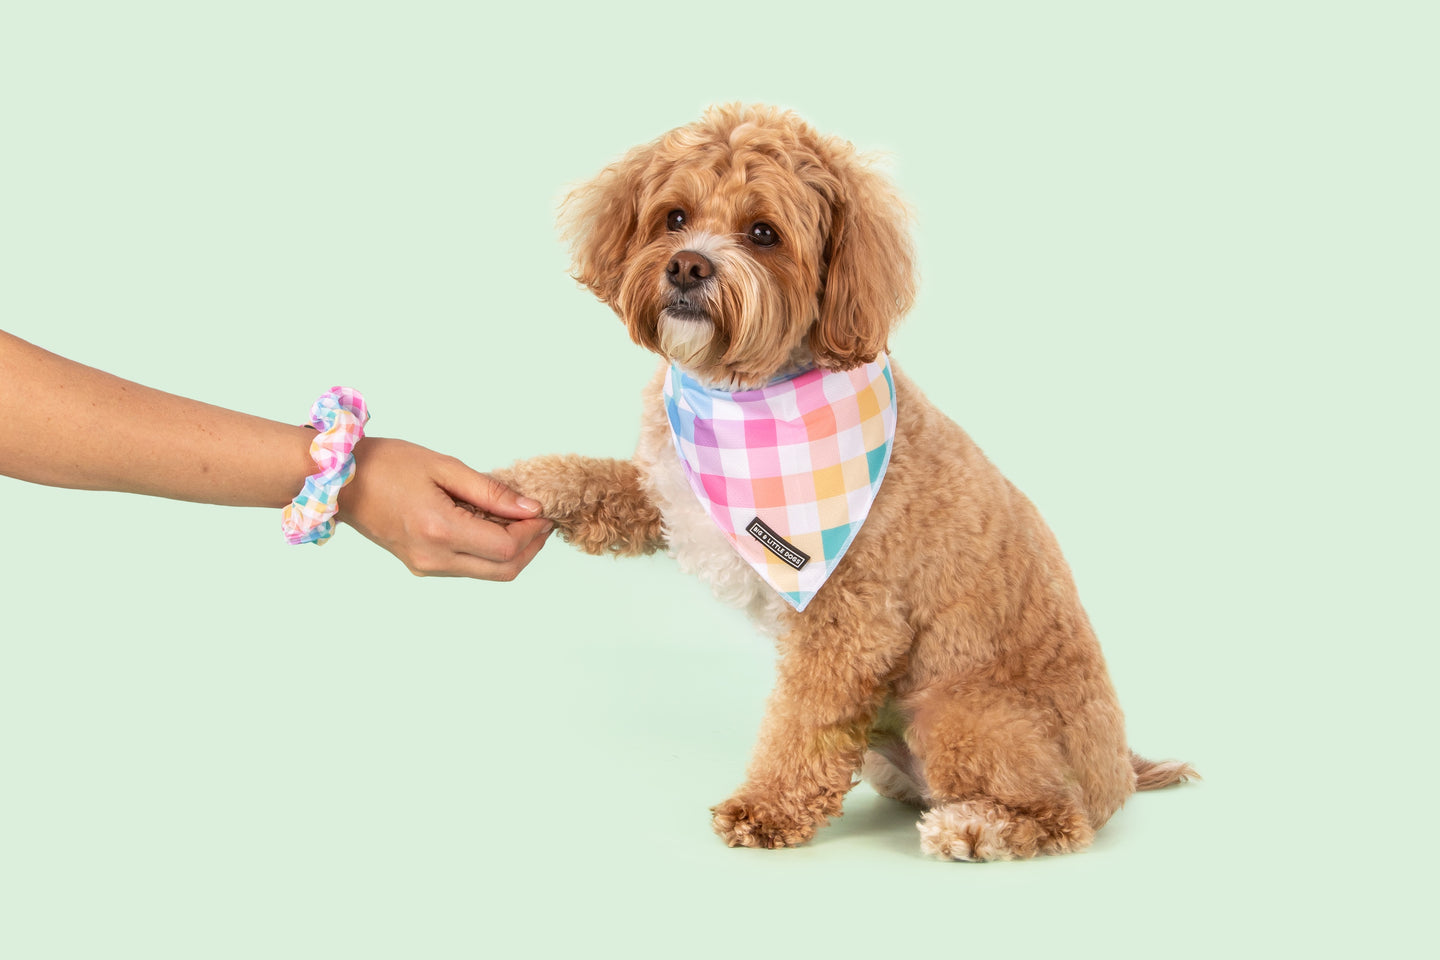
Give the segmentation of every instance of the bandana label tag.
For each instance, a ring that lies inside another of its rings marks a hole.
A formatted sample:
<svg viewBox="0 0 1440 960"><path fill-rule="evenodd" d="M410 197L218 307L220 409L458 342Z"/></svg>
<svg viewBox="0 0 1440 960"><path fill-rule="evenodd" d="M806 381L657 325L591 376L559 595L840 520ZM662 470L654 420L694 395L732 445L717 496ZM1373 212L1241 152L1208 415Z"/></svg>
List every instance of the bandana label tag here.
<svg viewBox="0 0 1440 960"><path fill-rule="evenodd" d="M803 569L810 559L808 555L793 546L757 517L746 527L746 531L774 555L797 571Z"/></svg>

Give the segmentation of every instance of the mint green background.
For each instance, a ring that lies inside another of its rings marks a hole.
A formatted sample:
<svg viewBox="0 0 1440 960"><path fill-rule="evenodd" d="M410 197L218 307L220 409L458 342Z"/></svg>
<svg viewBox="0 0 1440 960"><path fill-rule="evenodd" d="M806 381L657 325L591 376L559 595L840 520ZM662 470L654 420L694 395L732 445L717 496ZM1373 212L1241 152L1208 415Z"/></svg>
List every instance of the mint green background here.
<svg viewBox="0 0 1440 960"><path fill-rule="evenodd" d="M1436 261L1438 24L1429 3L1120 4L390 4L9 4L0 26L0 326L63 354L167 390L292 422L333 382L365 389L378 433L419 441L486 468L547 451L626 456L634 442L638 391L652 364L608 312L568 280L552 214L562 192L623 151L725 100L775 101L889 160L915 212L923 292L893 343L895 358L1039 505L1060 536L1104 644L1138 750L1195 762L1205 783L1134 799L1084 855L1019 864L949 865L920 859L913 814L857 788L841 821L795 852L730 851L710 834L706 809L738 783L770 683L772 648L664 558L610 563L551 545L515 585L419 580L350 531L322 550L285 548L275 514L0 484L0 956L49 957L881 956L1390 955L1421 944L1420 912L1433 906Z"/></svg>

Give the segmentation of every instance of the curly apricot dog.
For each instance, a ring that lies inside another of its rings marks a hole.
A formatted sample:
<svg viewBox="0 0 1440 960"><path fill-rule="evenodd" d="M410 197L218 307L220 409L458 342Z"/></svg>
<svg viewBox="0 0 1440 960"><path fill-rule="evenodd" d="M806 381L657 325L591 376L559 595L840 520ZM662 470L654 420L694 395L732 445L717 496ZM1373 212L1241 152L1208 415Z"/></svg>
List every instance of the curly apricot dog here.
<svg viewBox="0 0 1440 960"><path fill-rule="evenodd" d="M633 151L568 197L562 216L577 278L620 316L634 341L665 358L646 391L637 451L630 461L560 456L523 461L498 475L543 504L564 538L593 554L642 554L664 549L779 638L778 678L744 784L713 811L713 828L729 845L779 847L802 844L833 816L861 772L880 793L924 808L919 827L924 852L957 860L1011 859L1083 849L1132 792L1173 784L1194 774L1186 763L1149 763L1128 750L1120 711L1101 652L1056 541L1032 504L996 470L966 434L893 367L888 469L847 552L803 609L764 579L708 511L672 431L667 376L687 376L706 390L742 398L815 370L817 378L885 361L888 333L914 299L913 263L905 210L888 183L845 141L821 136L795 115L774 108L726 106ZM768 541L776 552L792 544L778 534Z"/></svg>

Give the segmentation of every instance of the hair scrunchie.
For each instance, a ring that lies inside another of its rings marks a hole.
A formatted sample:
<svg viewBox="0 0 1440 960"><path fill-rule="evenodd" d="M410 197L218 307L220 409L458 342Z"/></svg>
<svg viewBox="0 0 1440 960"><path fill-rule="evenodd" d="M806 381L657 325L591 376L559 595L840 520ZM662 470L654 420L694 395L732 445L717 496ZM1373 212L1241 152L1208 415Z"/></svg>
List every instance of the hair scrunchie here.
<svg viewBox="0 0 1440 960"><path fill-rule="evenodd" d="M353 478L355 467L353 449L362 436L369 414L363 395L353 388L336 386L318 398L310 410L310 421L318 432L310 447L310 453L320 470L308 477L301 492L283 511L282 529L289 544L325 543L334 533L339 491Z"/></svg>

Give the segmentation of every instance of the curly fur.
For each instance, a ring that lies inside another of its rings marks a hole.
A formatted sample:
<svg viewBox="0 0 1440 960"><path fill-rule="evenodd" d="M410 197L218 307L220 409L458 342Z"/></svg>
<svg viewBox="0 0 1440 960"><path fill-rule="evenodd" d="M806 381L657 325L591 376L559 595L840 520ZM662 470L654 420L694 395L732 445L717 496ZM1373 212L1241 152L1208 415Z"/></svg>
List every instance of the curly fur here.
<svg viewBox="0 0 1440 960"><path fill-rule="evenodd" d="M778 638L778 677L743 786L713 810L713 827L730 846L782 847L802 843L835 815L862 768L879 792L926 808L919 825L925 853L960 860L1010 859L1082 849L1135 789L1154 789L1194 775L1188 764L1148 762L1130 753L1103 657L1056 541L1034 507L894 364L898 422L889 471L867 521L841 565L802 614L790 609L736 554L693 497L673 449L660 395L664 366L672 358L712 385L755 386L802 362L843 370L875 358L914 296L914 273L905 209L884 179L846 142L820 136L794 115L771 108L726 106L631 152L569 198L563 215L576 277L617 312L635 341L667 358L645 390L639 443L632 461L549 456L519 463L502 477L540 502L566 538L591 553L636 554L663 548ZM682 250L705 257L714 275L683 291L665 273ZM757 221L776 229L780 242L761 246L748 239Z"/></svg>

